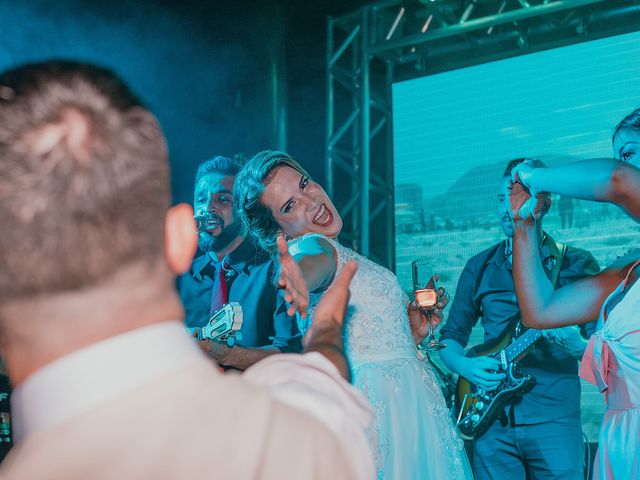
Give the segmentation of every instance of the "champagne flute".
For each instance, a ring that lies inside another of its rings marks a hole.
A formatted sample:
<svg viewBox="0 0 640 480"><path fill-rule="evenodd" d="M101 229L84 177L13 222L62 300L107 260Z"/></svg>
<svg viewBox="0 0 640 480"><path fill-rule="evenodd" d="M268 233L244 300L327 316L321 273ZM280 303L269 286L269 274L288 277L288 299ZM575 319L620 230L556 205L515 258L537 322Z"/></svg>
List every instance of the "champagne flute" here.
<svg viewBox="0 0 640 480"><path fill-rule="evenodd" d="M416 302L423 314L427 317L428 323L428 334L426 344L424 348L427 350L439 350L446 347L446 345L437 341L434 335L430 319L438 302L438 295L436 282L436 278L433 272L433 268L430 260L426 258L420 258L415 260L411 263L413 288Z"/></svg>

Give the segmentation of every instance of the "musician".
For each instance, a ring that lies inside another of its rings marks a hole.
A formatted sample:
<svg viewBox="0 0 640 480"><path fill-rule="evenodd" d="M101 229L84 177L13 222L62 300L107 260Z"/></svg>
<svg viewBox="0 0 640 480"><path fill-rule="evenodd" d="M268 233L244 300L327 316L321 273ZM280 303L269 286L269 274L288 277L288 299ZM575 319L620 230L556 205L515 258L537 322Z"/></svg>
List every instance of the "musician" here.
<svg viewBox="0 0 640 480"><path fill-rule="evenodd" d="M243 310L242 338L238 345L232 348L215 343L208 344L209 355L223 366L243 370L269 355L280 352L297 352L301 351L300 334L294 317L287 314L283 299L273 284L274 264L265 252L254 247L253 243L244 237L232 207L234 177L242 166L240 162L223 156L217 156L202 163L197 169L194 194L194 211L201 224L198 239L199 249L204 253L195 259L189 272L178 279L178 288L186 313L186 323L188 327L199 327L205 324L212 313L226 303L233 301L240 303Z"/></svg>
<svg viewBox="0 0 640 480"><path fill-rule="evenodd" d="M531 391L516 398L489 430L474 442L474 473L477 479L504 479L515 480L529 478L583 479L584 449L580 419L580 387L577 362L586 348L586 339L593 331L595 326L592 322L581 330L574 326L545 331L544 337L536 343L534 351L522 360L523 374L533 374L538 382ZM441 331L441 340L448 345L441 352L441 358L450 369L482 388L489 390L495 389L506 374L499 372L499 361L489 357L466 357L463 350L467 345L472 328L480 318L485 342L497 339L519 313L512 276L511 247L513 225L509 212L509 197L507 188L512 169L525 159L516 159L508 163L498 197L498 212L500 224L506 239L471 258L467 263L459 279L454 300L446 322ZM589 252L568 246L565 251L542 228L538 221L538 233L541 247L539 253L548 276L552 278L556 262L561 261L557 284L558 287L600 271L597 262ZM549 197L545 213L552 204Z"/></svg>

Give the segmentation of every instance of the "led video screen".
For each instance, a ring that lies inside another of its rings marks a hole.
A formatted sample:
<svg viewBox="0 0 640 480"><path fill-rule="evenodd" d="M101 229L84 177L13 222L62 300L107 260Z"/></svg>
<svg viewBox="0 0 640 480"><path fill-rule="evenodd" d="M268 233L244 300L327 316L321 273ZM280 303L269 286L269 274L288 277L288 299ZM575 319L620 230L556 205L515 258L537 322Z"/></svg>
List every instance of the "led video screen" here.
<svg viewBox="0 0 640 480"><path fill-rule="evenodd" d="M617 122L640 105L640 33L632 33L544 51L393 84L395 220L396 271L404 290L411 292L410 262L417 257L431 257L442 282L453 298L459 276L468 259L504 239L498 220L497 198L504 169L509 160L521 157L536 157L551 165L577 158L612 157L611 136ZM640 227L614 206L553 196L553 207L544 219L544 228L555 240L590 251L602 267L637 244ZM604 406L602 396L594 386L583 382L582 409L584 431L590 441L596 441ZM479 321L472 334L470 345L483 343Z"/></svg>

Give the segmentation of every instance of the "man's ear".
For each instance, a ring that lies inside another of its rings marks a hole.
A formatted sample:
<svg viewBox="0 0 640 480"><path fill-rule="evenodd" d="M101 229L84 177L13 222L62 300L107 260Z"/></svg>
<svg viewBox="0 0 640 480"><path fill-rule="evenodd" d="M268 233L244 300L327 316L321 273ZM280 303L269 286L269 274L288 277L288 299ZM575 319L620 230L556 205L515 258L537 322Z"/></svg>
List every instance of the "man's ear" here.
<svg viewBox="0 0 640 480"><path fill-rule="evenodd" d="M165 243L165 259L172 272L177 275L184 273L189 270L198 245L197 228L193 215L193 210L190 204L182 203L170 208L167 212L165 219L165 229L164 233Z"/></svg>

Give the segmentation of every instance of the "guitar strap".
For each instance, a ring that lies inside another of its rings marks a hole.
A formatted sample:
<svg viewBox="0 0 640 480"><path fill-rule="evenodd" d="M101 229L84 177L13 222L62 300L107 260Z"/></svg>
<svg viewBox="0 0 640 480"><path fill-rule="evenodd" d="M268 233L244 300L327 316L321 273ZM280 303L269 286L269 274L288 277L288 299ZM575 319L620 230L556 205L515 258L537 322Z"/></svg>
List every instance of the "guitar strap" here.
<svg viewBox="0 0 640 480"><path fill-rule="evenodd" d="M553 259L553 265L550 276L550 282L556 290L558 286L557 284L567 247L566 245L558 242L555 242L552 237L545 234L545 240L548 240L549 245L551 249L551 255Z"/></svg>

